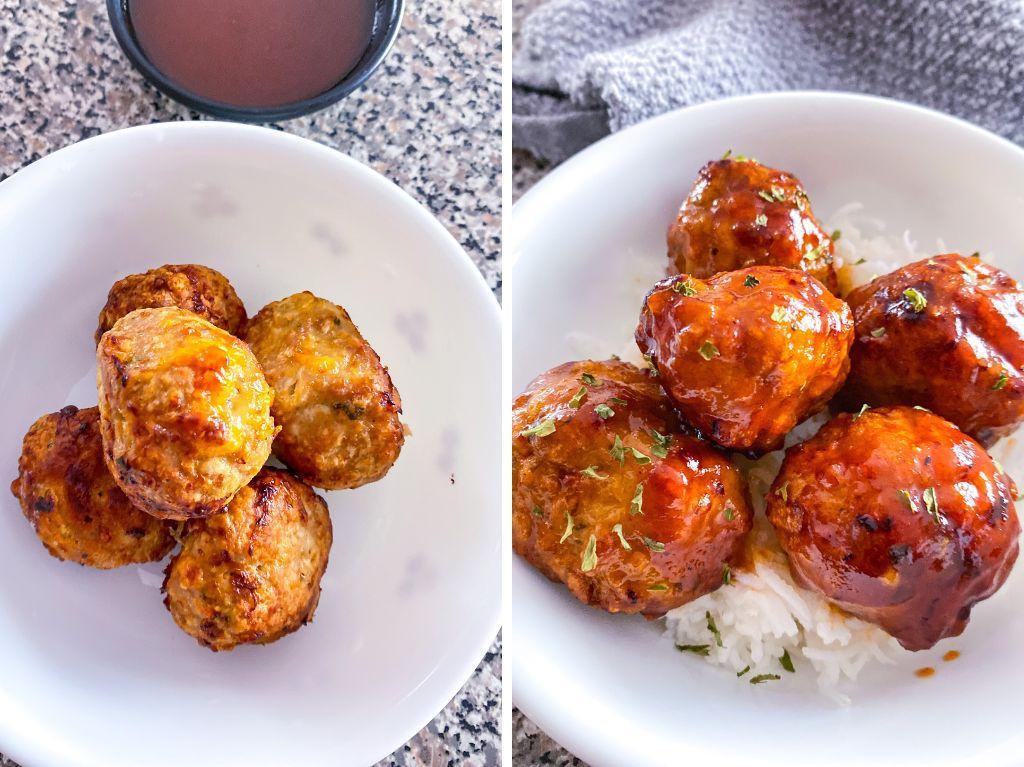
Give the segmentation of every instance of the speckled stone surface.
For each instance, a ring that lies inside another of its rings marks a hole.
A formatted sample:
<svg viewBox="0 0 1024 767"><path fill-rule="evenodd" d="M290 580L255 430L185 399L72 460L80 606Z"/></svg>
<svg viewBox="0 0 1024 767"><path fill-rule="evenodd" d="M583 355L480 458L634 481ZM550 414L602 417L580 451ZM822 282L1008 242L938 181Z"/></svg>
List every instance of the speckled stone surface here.
<svg viewBox="0 0 1024 767"><path fill-rule="evenodd" d="M337 148L388 177L429 208L468 252L497 296L501 287L500 250L500 13L498 0L411 0L396 45L383 66L364 87L327 111L273 126ZM162 96L134 71L112 37L102 0L0 0L0 179L58 148L97 134L136 124L200 117ZM379 764L399 767L454 765L481 767L500 764L500 715L501 643L498 637L468 683L451 702L417 737ZM12 763L0 756L0 767L12 767Z"/></svg>

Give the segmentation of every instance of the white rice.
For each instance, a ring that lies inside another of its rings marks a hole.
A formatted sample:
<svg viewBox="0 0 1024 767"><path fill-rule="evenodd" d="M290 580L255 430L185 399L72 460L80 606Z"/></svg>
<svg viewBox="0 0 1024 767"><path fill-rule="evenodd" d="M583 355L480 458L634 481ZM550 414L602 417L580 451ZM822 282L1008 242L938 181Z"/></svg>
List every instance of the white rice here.
<svg viewBox="0 0 1024 767"><path fill-rule="evenodd" d="M753 570L733 572L730 584L666 614L667 632L677 646L707 646L706 662L743 674L740 683L766 673L781 676L771 684L784 684L802 674L814 673L819 691L843 706L851 700L839 687L856 679L863 668L872 662L891 663L907 651L882 629L837 610L818 594L798 587L791 577L787 560L764 513L765 495L781 465L784 451L776 451L756 461L737 459L748 479L755 510L755 525L748 544L752 552ZM913 261L945 251L940 241L932 252L921 252L908 231L898 237L886 232L884 223L865 215L859 202L842 207L830 221L831 228L841 230L836 261L842 292ZM787 446L806 440L828 419L827 414L818 414L797 427L786 439ZM797 673L787 672L779 660L787 653ZM996 450L1016 451L1012 439ZM709 614L717 630L717 636L709 629Z"/></svg>

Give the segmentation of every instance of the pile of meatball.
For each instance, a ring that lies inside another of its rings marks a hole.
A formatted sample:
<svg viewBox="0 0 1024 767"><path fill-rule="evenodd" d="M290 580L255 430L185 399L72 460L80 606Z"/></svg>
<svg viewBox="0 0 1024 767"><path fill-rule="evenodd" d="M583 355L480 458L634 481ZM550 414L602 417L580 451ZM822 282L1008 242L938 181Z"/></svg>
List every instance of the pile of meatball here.
<svg viewBox="0 0 1024 767"><path fill-rule="evenodd" d="M305 291L269 304L250 319L232 286L222 274L199 265L169 265L117 281L110 291L96 330L98 408L68 406L38 419L25 436L13 492L46 549L58 559L102 569L160 560L177 548L167 567L163 588L166 605L177 625L211 650L229 650L240 644L273 642L312 620L333 537L327 504L312 488L350 489L382 478L396 461L404 440L400 397L380 359L341 307ZM272 453L288 470L265 466Z"/></svg>
<svg viewBox="0 0 1024 767"><path fill-rule="evenodd" d="M964 631L973 605L997 592L1017 559L1020 529L1014 503L1017 488L985 448L1015 429L1024 417L1024 293L1012 277L977 257L950 253L910 264L839 296L833 234L821 228L799 179L748 158L729 155L704 167L668 233L669 274L645 296L634 337L650 367L642 368L618 360L569 362L540 375L515 402L513 417L513 539L515 551L551 579L563 582L580 601L606 610L655 617L729 583L735 571L750 566L751 497L733 454L755 457L780 449L792 428L828 406L832 417L813 437L789 447L766 499L766 513L798 584L821 594L842 610L880 626L909 650L920 650Z"/></svg>

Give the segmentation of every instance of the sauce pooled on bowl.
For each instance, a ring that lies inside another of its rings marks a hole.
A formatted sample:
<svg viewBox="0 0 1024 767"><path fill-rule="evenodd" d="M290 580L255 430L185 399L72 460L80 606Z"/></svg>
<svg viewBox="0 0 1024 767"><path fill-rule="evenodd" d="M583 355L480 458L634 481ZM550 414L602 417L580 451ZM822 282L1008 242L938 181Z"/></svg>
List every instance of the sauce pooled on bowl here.
<svg viewBox="0 0 1024 767"><path fill-rule="evenodd" d="M373 27L375 0L162 0L129 0L128 9L136 40L152 63L177 85L201 97L241 107L267 107L284 105L316 96L334 86L355 66L368 46Z"/></svg>

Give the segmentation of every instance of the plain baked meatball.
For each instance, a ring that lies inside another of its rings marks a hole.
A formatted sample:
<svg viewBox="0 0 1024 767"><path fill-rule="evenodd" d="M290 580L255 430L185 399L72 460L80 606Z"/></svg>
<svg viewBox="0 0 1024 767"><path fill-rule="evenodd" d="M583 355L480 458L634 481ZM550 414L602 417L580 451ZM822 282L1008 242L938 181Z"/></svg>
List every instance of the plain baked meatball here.
<svg viewBox="0 0 1024 767"><path fill-rule="evenodd" d="M213 651L229 650L240 644L267 644L309 623L316 608L332 542L332 527L326 503L308 486L286 471L264 468L249 485L237 493L223 514L187 522L182 533L182 548L168 566L164 583L165 603L178 626Z"/></svg>
<svg viewBox="0 0 1024 767"><path fill-rule="evenodd" d="M202 265L187 264L183 265L165 265L141 274L128 275L114 284L109 291L107 301L100 313L95 338L97 345L103 334L121 318L138 309L145 308L175 307L190 311L234 335L239 335L244 329L246 314L244 307L230 283L221 273Z"/></svg>
<svg viewBox="0 0 1024 767"><path fill-rule="evenodd" d="M1017 559L1020 528L1014 506L1015 486L978 443L943 419L927 411L906 407L888 407L836 416L810 440L789 449L768 498L767 513L787 554L795 580L818 592L852 614L879 625L911 651L929 648L942 638L959 635L966 626L973 605L997 592Z"/></svg>
<svg viewBox="0 0 1024 767"><path fill-rule="evenodd" d="M738 470L720 453L702 441L680 432L670 406L653 377L624 362L569 362L539 376L513 404L513 550L553 580L563 582L580 601L611 612L640 613L654 617L713 590L729 579L730 565L739 554L753 519L746 487Z"/></svg>
<svg viewBox="0 0 1024 767"><path fill-rule="evenodd" d="M353 488L382 478L397 459L404 441L404 428L400 420L401 399L379 357L353 323L345 309L305 291L265 306L249 323L246 338L276 393L272 416L282 429L274 444L274 453L304 480L316 486L329 489Z"/></svg>
<svg viewBox="0 0 1024 767"><path fill-rule="evenodd" d="M668 233L670 272L688 274L700 278L753 265L774 265L802 269L821 281L830 291L837 292L838 286L833 264L834 248L832 240L812 213L808 197L798 179L786 172L767 167L751 159L735 157L710 162L701 169L697 180Z"/></svg>
<svg viewBox="0 0 1024 767"><path fill-rule="evenodd" d="M140 309L121 319L103 336L97 350L99 405L105 459L112 474L133 504L155 516L176 519L204 516L220 511L240 488L256 475L269 456L276 429L270 414L273 395L253 354L243 342L192 313L175 308Z"/></svg>
<svg viewBox="0 0 1024 767"><path fill-rule="evenodd" d="M1024 418L1024 297L1020 285L1005 272L974 257L946 254L912 263L853 290L847 300L853 310L857 337L851 351L851 371L841 398L847 406L901 404L923 406L948 419L986 446L1015 429Z"/></svg>
<svg viewBox="0 0 1024 767"><path fill-rule="evenodd" d="M762 266L718 274L705 282L684 274L659 282L646 297L635 336L640 349L656 367L662 383L686 422L723 447L755 455L779 448L788 432L798 423L824 406L843 383L849 368L848 351L853 339L853 322L849 308L809 274L794 269Z"/></svg>
<svg viewBox="0 0 1024 767"><path fill-rule="evenodd" d="M132 506L115 482L104 463L97 408L80 409L68 405L58 412L42 416L31 427L24 438L18 476L10 487L45 547L54 557L101 569L109 569L129 564L161 560L175 545L170 523L155 518Z"/></svg>

